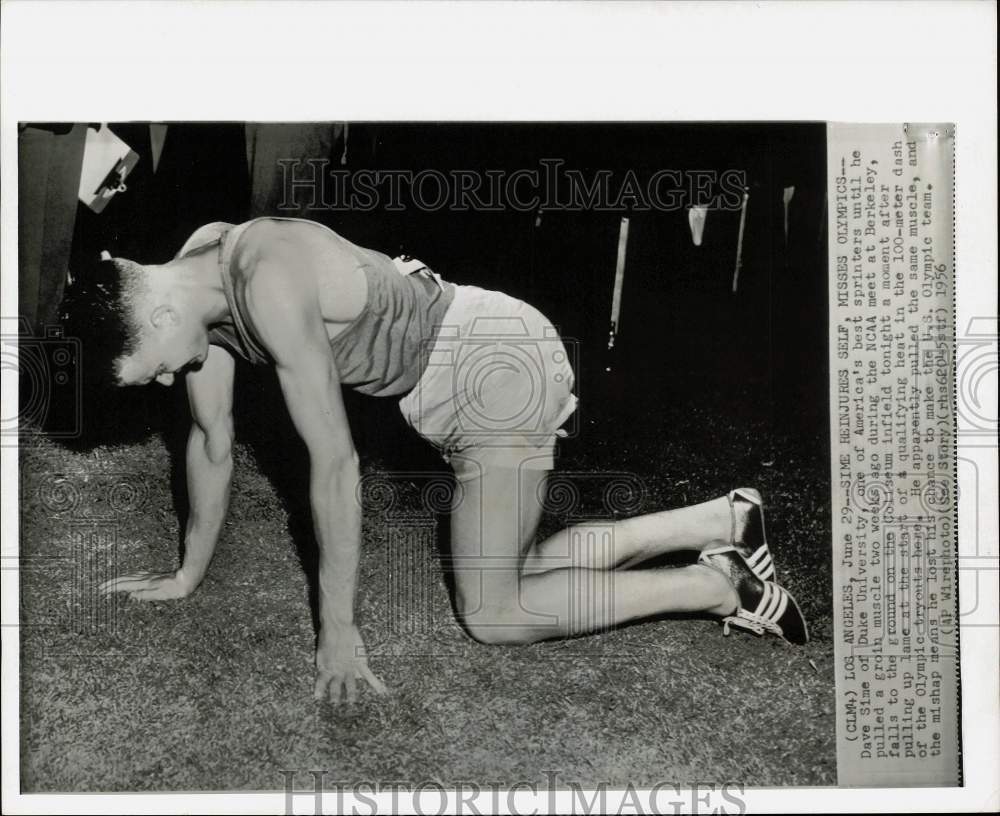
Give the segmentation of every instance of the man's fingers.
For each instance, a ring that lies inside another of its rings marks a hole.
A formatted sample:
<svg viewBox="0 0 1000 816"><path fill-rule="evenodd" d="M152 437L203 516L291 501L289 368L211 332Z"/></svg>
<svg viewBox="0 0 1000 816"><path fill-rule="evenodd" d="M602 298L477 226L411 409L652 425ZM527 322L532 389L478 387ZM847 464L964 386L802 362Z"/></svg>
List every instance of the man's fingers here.
<svg viewBox="0 0 1000 816"><path fill-rule="evenodd" d="M377 694L382 695L388 694L388 690L381 680L374 674L366 664L360 664L360 674Z"/></svg>
<svg viewBox="0 0 1000 816"><path fill-rule="evenodd" d="M332 673L320 671L318 675L314 687L314 691L313 695L315 700L322 700L326 694L326 689L333 677Z"/></svg>
<svg viewBox="0 0 1000 816"><path fill-rule="evenodd" d="M341 690L344 683L344 675L334 672L321 672L314 688L314 698L317 700L329 699L333 704L338 705L341 699Z"/></svg>
<svg viewBox="0 0 1000 816"><path fill-rule="evenodd" d="M322 700L327 697L334 705L339 705L342 699L348 703L356 703L359 697L357 678L353 673L341 674L322 670L318 675L315 683L313 696L315 700ZM388 695L388 690L381 680L365 665L361 664L357 668L357 672L378 695Z"/></svg>

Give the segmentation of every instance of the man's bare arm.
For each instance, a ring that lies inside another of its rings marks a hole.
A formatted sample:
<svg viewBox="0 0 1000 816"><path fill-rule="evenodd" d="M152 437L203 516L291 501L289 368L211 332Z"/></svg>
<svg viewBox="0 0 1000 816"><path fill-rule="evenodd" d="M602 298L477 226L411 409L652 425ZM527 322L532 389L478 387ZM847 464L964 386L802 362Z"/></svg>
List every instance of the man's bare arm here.
<svg viewBox="0 0 1000 816"><path fill-rule="evenodd" d="M380 693L386 689L367 667L362 640L353 619L361 536L361 509L357 495L359 477L358 460L343 403L340 384L314 287L308 277L285 273L281 270L258 262L247 289L247 305L259 335L275 361L278 377L293 423L306 444L310 460L310 498L319 553L319 583L320 629L317 650L317 677L314 689L317 698L326 695L328 686L336 702L343 686L349 702L356 698L356 679L360 677Z"/></svg>
<svg viewBox="0 0 1000 816"><path fill-rule="evenodd" d="M185 553L181 572L191 591L201 583L216 547L228 507L233 467L232 448L234 438L232 408L234 361L229 353L219 347L210 347L208 357L200 370L187 374L189 401L193 419L187 445L186 460L189 506L190 510L185 533Z"/></svg>
<svg viewBox="0 0 1000 816"><path fill-rule="evenodd" d="M232 473L233 422L232 417L233 359L225 350L212 346L201 369L187 373L186 379L193 421L187 442L186 467L190 511L185 534L185 549L182 567L175 572L161 573L139 572L121 576L105 583L102 588L105 592L126 591L137 600L161 600L184 597L194 591L202 580L214 552L228 505Z"/></svg>
<svg viewBox="0 0 1000 816"><path fill-rule="evenodd" d="M277 366L278 376L293 422L306 444L310 460L310 499L315 529L320 551L320 616L323 627L354 624L354 600L361 531L361 511L356 494L359 476L358 461L349 433L341 399L339 381L328 351L325 355L307 347L291 364Z"/></svg>

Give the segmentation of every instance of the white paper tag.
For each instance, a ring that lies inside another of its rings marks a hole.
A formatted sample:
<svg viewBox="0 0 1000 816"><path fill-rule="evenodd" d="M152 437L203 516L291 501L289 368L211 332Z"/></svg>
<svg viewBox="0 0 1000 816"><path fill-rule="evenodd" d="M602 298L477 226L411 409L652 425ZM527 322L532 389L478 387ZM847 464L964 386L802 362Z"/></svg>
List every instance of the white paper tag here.
<svg viewBox="0 0 1000 816"><path fill-rule="evenodd" d="M101 213L113 196L118 192L124 192L126 188L125 179L138 162L139 155L102 123L100 130L87 129L78 198L96 213Z"/></svg>

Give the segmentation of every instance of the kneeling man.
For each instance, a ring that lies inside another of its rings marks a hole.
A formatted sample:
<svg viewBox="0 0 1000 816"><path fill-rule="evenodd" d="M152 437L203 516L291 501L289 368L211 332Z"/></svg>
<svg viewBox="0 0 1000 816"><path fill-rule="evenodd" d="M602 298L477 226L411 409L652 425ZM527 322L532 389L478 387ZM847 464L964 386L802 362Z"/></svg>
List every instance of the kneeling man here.
<svg viewBox="0 0 1000 816"><path fill-rule="evenodd" d="M374 396L404 396L399 405L408 423L441 451L457 478L451 518L456 614L469 635L482 643L521 643L598 631L628 620L670 612L705 612L758 634L771 633L797 645L808 641L807 625L790 593L778 584L766 540L760 494L744 487L704 504L617 521L603 546L576 546L587 531L567 528L542 541L535 538L559 429L576 407L573 372L556 330L538 310L503 293L450 284L412 258L391 258L356 245L314 221L262 217L239 225L212 223L196 231L171 263L149 266L118 258L104 287L104 309L117 319L111 367L117 385L170 384L183 373L193 416L186 461L191 506L182 565L174 573L134 573L106 582L105 592L123 591L142 601L185 597L200 584L213 554L227 507L232 472L234 356L274 366L293 422L309 451L311 507L319 549L319 624L314 695L355 700L359 679L381 694L386 687L369 669L354 610L362 509L358 500L359 466L342 400L342 384ZM699 552L697 563L679 568L634 569L650 558L679 549Z"/></svg>

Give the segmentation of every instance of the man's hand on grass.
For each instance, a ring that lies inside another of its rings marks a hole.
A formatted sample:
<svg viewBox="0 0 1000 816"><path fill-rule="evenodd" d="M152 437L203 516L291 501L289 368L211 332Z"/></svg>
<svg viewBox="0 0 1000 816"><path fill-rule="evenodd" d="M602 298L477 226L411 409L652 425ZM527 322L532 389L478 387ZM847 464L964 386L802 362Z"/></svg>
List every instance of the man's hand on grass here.
<svg viewBox="0 0 1000 816"><path fill-rule="evenodd" d="M356 625L335 626L331 627L324 625L321 629L316 655L317 676L314 688L314 699L321 700L329 695L333 703L340 703L342 687L348 703L357 701L357 679L362 679L380 696L388 693L384 683L368 668L364 644Z"/></svg>
<svg viewBox="0 0 1000 816"><path fill-rule="evenodd" d="M169 572L159 573L147 571L142 571L121 576L104 582L100 589L103 594L118 592L127 592L131 598L144 601L179 599L191 594L194 588L180 570Z"/></svg>

